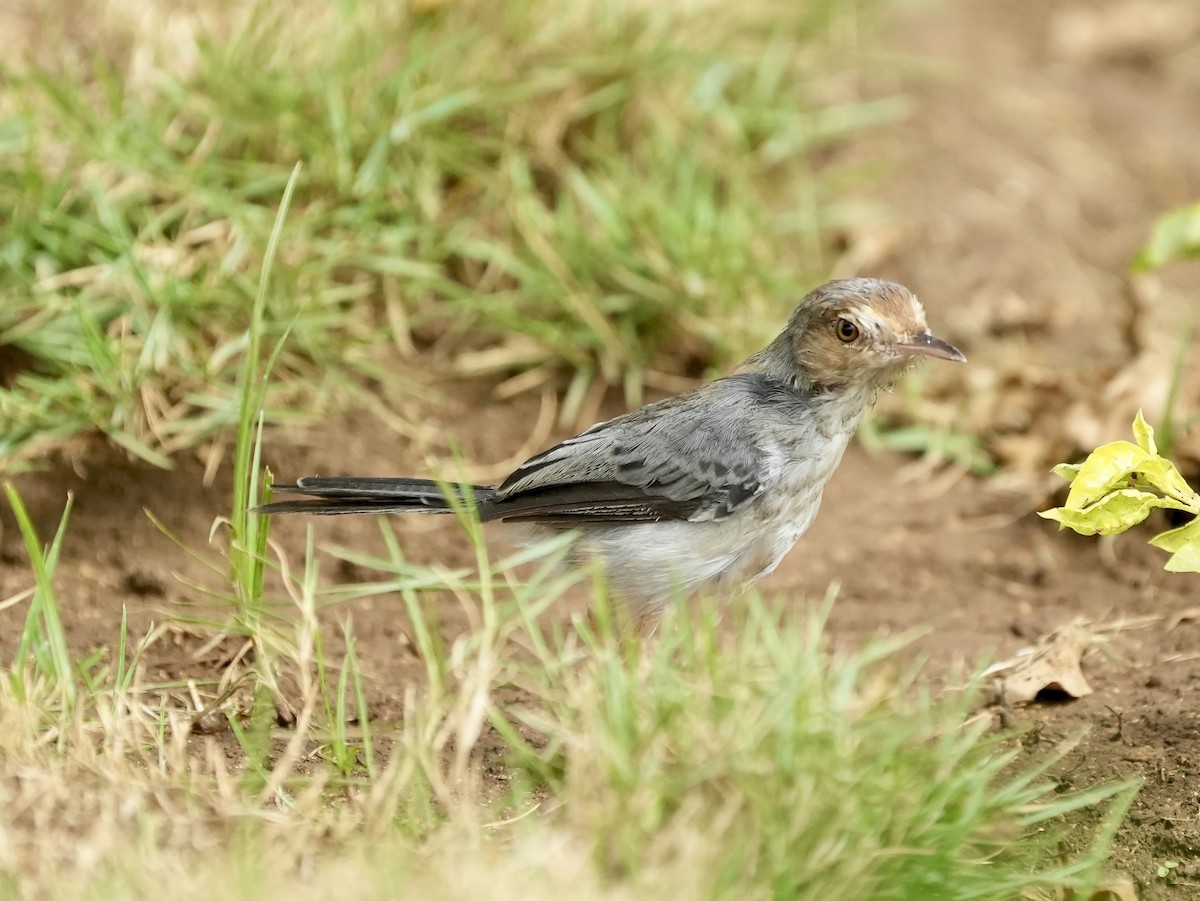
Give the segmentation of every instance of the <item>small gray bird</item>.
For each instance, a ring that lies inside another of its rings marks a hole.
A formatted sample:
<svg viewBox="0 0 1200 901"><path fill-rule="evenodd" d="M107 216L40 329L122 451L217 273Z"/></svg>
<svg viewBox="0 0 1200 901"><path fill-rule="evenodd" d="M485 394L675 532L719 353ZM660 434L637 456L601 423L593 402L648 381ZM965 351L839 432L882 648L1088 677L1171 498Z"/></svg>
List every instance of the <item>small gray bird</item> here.
<svg viewBox="0 0 1200 901"><path fill-rule="evenodd" d="M572 552L578 562L599 556L612 587L636 617L654 616L668 602L705 584L731 590L770 573L815 519L824 489L868 406L920 356L965 362L962 352L928 333L921 302L902 285L859 277L831 282L809 293L796 308L783 332L766 348L745 360L733 374L594 426L527 460L498 486L457 486L451 491L470 492L481 519L532 526L532 538L572 529L578 534ZM262 513L445 513L452 509L437 482L423 479L364 477L309 477L273 490L308 495L312 499L279 501L258 508Z"/></svg>

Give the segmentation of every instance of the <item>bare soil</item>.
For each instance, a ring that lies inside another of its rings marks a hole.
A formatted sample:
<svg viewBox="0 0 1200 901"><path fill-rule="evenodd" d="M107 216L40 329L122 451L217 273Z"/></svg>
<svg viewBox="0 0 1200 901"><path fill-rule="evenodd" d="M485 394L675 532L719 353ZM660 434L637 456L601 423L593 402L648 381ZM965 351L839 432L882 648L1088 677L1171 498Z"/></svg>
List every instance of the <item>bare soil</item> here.
<svg viewBox="0 0 1200 901"><path fill-rule="evenodd" d="M1125 268L1162 210L1200 198L1200 20L1191 0L1111 2L968 1L898 9L863 51L867 93L902 92L914 102L910 118L850 149L843 162L888 158L891 170L863 191L888 217L849 231L843 268L897 278L919 291L939 332L964 348L972 363L931 373L929 392L965 409L973 428L1007 467L987 482L895 456L873 457L854 447L830 486L817 524L763 588L782 603L802 604L841 584L829 631L837 642L854 643L878 633L929 627L915 647L938 677L1010 655L1066 623L1079 620L1099 641L1082 665L1095 694L1075 701L1047 701L997 712L1005 725L1034 727L1024 743L1031 758L1087 730L1055 771L1068 788L1137 775L1145 782L1114 849L1112 867L1133 876L1146 898L1194 897L1200 880L1200 721L1192 696L1200 677L1200 576L1165 574L1161 556L1135 534L1106 543L1060 534L1031 513L1050 498L1044 468L1097 443L1125 436L1135 408L1160 409L1183 324L1199 296L1196 266L1180 266L1157 278L1132 279ZM136 632L201 596L188 582L206 578L204 569L163 536L142 512L148 508L188 546L205 548L213 521L230 503L227 472L205 487L201 462L182 460L172 473L148 469L97 445L47 472L17 480L44 537L53 534L67 490L77 499L56 582L70 640L80 652L112 644L124 606ZM423 447L387 432L369 415L301 433L284 429L269 435L268 463L284 478L311 472L406 474L427 469L430 453L454 443L486 473L522 451L541 409L537 397L496 403L485 384L437 385L445 395ZM421 676L397 599L381 596L330 616L352 614L375 715L396 716L406 683ZM471 562L453 523L422 517L397 523L407 552L418 561ZM29 565L10 514L0 511L0 598L28 587ZM377 526L366 518L319 520L321 543L372 547ZM155 660L163 673L178 673L196 642L182 635ZM280 519L273 535L295 560L302 554L304 523ZM9 650L23 614L20 605L0 612L0 652ZM364 576L349 566L324 573L328 581L352 581ZM458 602L446 599L447 628L463 627ZM1183 390L1193 409L1199 366L1193 366ZM1165 861L1177 861L1172 886L1154 874ZM1185 460L1200 460L1195 437L1179 450ZM214 651L211 667L229 662Z"/></svg>

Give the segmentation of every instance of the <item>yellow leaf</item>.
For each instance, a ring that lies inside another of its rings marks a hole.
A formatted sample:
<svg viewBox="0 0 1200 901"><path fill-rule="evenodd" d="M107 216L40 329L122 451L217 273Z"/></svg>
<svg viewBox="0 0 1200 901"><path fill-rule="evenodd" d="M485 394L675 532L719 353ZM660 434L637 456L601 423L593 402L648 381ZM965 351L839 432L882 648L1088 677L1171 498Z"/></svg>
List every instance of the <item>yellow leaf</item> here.
<svg viewBox="0 0 1200 901"><path fill-rule="evenodd" d="M1200 573L1200 542L1192 542L1180 548L1165 564L1165 570L1173 572L1195 572Z"/></svg>
<svg viewBox="0 0 1200 901"><path fill-rule="evenodd" d="M1150 540L1151 545L1166 551L1174 553L1190 543L1200 543L1200 519L1196 519L1180 527L1161 533Z"/></svg>
<svg viewBox="0 0 1200 901"><path fill-rule="evenodd" d="M1102 446L1093 451L1080 467L1072 483L1065 506L1070 509L1081 510L1098 501L1106 494L1115 489L1135 470L1152 458L1145 449L1126 441L1116 441Z"/></svg>
<svg viewBox="0 0 1200 901"><path fill-rule="evenodd" d="M1177 500L1183 505L1180 509L1200 510L1200 497L1188 484L1171 461L1161 457L1155 457L1143 464L1135 473L1160 492Z"/></svg>
<svg viewBox="0 0 1200 901"><path fill-rule="evenodd" d="M1130 483L1136 476L1149 486L1177 501L1176 508L1200 512L1200 498L1169 460L1153 455L1144 448L1125 441L1117 441L1102 446L1093 451L1079 468L1072 482L1065 505L1069 509L1082 510L1097 502L1112 491L1133 487ZM1152 435L1142 435L1143 439L1153 444Z"/></svg>
<svg viewBox="0 0 1200 901"><path fill-rule="evenodd" d="M1133 425L1133 431L1137 445L1152 455L1157 455L1157 449L1154 437L1154 430L1145 420L1141 409L1139 409L1135 417Z"/></svg>
<svg viewBox="0 0 1200 901"><path fill-rule="evenodd" d="M1056 521L1063 526L1085 535L1102 534L1113 534L1125 531L1145 519L1152 509L1167 507L1179 509L1183 506L1173 499L1131 488L1112 491L1095 503L1083 509L1058 508L1038 513L1044 518Z"/></svg>
<svg viewBox="0 0 1200 901"><path fill-rule="evenodd" d="M1073 482L1081 468L1081 464L1073 464L1061 463L1052 468L1051 472L1057 475L1069 483Z"/></svg>
<svg viewBox="0 0 1200 901"><path fill-rule="evenodd" d="M1200 517L1180 527L1162 533L1151 539L1150 544L1173 554L1164 567L1170 572L1200 572Z"/></svg>

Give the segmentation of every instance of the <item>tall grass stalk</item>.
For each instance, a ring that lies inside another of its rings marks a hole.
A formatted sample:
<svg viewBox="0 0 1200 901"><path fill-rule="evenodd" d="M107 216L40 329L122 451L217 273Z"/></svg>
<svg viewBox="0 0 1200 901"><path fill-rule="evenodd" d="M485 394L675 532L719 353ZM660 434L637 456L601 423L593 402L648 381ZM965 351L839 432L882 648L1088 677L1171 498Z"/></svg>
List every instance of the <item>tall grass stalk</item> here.
<svg viewBox="0 0 1200 901"><path fill-rule="evenodd" d="M52 580L66 531L73 500L69 494L54 537L48 547L43 545L21 496L11 483L4 483L5 494L15 517L33 570L34 588L30 596L28 609L18 642L11 674L14 690L22 695L32 682L44 680L52 695L56 698L61 714L68 717L72 714L77 690L77 673L69 648Z"/></svg>

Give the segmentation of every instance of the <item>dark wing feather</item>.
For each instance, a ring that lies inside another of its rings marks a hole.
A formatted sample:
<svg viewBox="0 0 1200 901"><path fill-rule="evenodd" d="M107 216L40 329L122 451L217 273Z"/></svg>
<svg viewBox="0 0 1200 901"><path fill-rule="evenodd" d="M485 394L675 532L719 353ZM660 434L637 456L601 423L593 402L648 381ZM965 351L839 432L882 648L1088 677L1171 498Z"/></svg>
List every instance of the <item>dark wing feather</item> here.
<svg viewBox="0 0 1200 901"><path fill-rule="evenodd" d="M660 521L666 519L686 519L695 509L695 503L673 503L666 499L654 498L638 487L610 481L550 485L513 494L490 510L491 517L513 522L563 523L569 524Z"/></svg>
<svg viewBox="0 0 1200 901"><path fill-rule="evenodd" d="M517 469L498 489L487 515L494 519L561 524L679 520L720 520L740 511L764 490L767 452L755 423L760 420L758 407L781 386L762 384L764 376L743 375L730 377L598 425L534 457Z"/></svg>
<svg viewBox="0 0 1200 901"><path fill-rule="evenodd" d="M485 515L495 489L489 486L459 485L443 485L433 480L384 477L305 477L297 480L296 485L280 484L273 486L273 493L309 495L303 499L279 500L254 508L255 512L271 514L286 513L343 514L368 513L448 513L453 509L446 496L447 491L464 501L468 499Z"/></svg>

